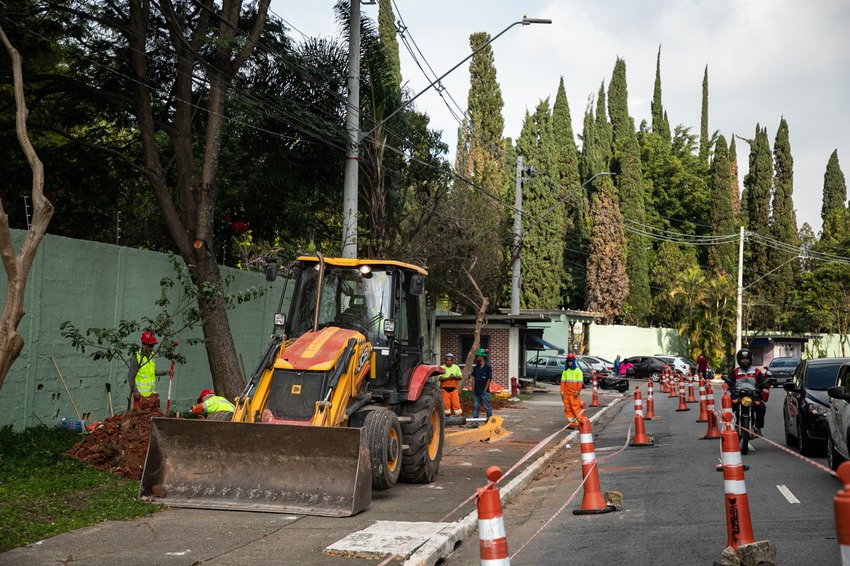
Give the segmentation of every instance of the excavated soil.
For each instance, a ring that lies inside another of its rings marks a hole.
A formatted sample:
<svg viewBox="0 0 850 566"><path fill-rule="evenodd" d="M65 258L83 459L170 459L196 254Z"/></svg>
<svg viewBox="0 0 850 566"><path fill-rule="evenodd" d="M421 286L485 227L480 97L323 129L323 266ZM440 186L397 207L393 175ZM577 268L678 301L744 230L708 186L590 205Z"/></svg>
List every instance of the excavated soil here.
<svg viewBox="0 0 850 566"><path fill-rule="evenodd" d="M164 416L160 408L158 395L153 393L150 397L141 397L139 409L133 409L106 419L92 432L67 452L68 455L99 469L132 479L141 479L144 462L148 449L151 418Z"/></svg>

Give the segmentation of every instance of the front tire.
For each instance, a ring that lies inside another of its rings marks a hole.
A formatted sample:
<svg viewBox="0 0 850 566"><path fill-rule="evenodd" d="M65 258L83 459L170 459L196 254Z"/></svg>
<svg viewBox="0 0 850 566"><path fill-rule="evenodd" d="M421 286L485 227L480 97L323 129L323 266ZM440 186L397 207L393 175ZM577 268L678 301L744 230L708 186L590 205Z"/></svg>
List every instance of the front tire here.
<svg viewBox="0 0 850 566"><path fill-rule="evenodd" d="M417 401L403 404L401 410L402 416L410 417L409 422L403 423L404 443L401 472L401 479L408 483L429 483L433 482L439 470L439 466L442 455L445 421L441 393L433 383L426 383Z"/></svg>
<svg viewBox="0 0 850 566"><path fill-rule="evenodd" d="M750 435L749 428L750 430L750 419L748 414L742 414L739 425L740 435L740 450L742 455L748 455Z"/></svg>
<svg viewBox="0 0 850 566"><path fill-rule="evenodd" d="M797 436L798 446L801 454L805 456L813 456L815 451L812 445L811 440L807 437L805 432L800 421L801 420L798 416L797 429Z"/></svg>
<svg viewBox="0 0 850 566"><path fill-rule="evenodd" d="M398 417L391 411L387 409L375 409L367 414L364 421L364 428L366 433L372 468L372 487L377 490L385 490L394 486L398 481L402 467L401 456L401 442L402 432Z"/></svg>
<svg viewBox="0 0 850 566"><path fill-rule="evenodd" d="M829 468L837 472L838 467L846 460L837 452L834 442L830 433L828 433L827 440L827 463Z"/></svg>

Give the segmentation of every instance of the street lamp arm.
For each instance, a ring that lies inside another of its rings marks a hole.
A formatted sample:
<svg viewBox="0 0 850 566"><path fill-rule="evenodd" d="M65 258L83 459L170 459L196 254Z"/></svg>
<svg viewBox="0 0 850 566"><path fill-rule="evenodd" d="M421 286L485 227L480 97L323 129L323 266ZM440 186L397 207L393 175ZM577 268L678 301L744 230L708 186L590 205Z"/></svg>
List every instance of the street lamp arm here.
<svg viewBox="0 0 850 566"><path fill-rule="evenodd" d="M382 126L398 113L412 104L417 99L451 73L489 45L509 30L517 25L544 24L551 24L551 20L547 19L533 18L524 18L513 23L497 34L450 69L430 83L427 87L408 100L403 103L399 107L378 123L371 129L360 136L361 140L369 136L376 130Z"/></svg>

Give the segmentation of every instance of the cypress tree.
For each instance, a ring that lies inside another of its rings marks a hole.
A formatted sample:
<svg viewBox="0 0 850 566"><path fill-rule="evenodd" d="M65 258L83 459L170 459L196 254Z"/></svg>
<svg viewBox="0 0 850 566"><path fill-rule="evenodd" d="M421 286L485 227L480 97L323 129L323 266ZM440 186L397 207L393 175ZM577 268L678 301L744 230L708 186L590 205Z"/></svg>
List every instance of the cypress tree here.
<svg viewBox="0 0 850 566"><path fill-rule="evenodd" d="M554 138L559 185L562 198L567 205L564 229L564 277L561 293L561 306L574 309L583 308L585 301L586 257L589 240L589 206L586 192L580 187L578 155L572 126L569 106L564 86L563 77L561 77L552 111L552 131Z"/></svg>
<svg viewBox="0 0 850 566"><path fill-rule="evenodd" d="M612 125L608 120L606 112L606 94L603 80L596 99L595 129L597 141L597 146L600 158L604 164L610 163L613 155L613 132ZM594 171L590 176L594 174L599 171Z"/></svg>
<svg viewBox="0 0 850 566"><path fill-rule="evenodd" d="M773 238L795 248L799 247L798 231L793 203L793 159L791 152L788 124L782 116L774 144L774 167L775 171L771 218L771 234ZM773 249L770 261L771 268L779 268L771 276L774 289L774 302L783 308L787 290L793 287L795 275L800 271L797 262L788 262L790 254Z"/></svg>
<svg viewBox="0 0 850 566"><path fill-rule="evenodd" d="M625 267L626 241L623 228L623 219L619 211L617 190L610 176L602 176L598 178L599 191L593 198L591 209L591 235L587 267L589 275L587 285L587 310L601 313L601 323L612 323L622 313L629 288L628 274Z"/></svg>
<svg viewBox="0 0 850 566"><path fill-rule="evenodd" d="M737 159L737 151L734 133L729 144L728 156L731 172L730 187L733 209L736 219L739 219L741 212L741 194L738 175L739 169Z"/></svg>
<svg viewBox="0 0 850 566"><path fill-rule="evenodd" d="M829 158L824 176L823 194L821 218L825 223L831 211L838 209L845 208L847 200L847 189L844 175L840 167L837 151L836 148Z"/></svg>
<svg viewBox="0 0 850 566"><path fill-rule="evenodd" d="M757 125L755 137L750 144L749 171L745 178L746 196L747 227L749 231L770 238L770 204L773 174L772 159L766 130ZM745 281L760 281L769 272L767 246L756 238L749 241L749 261L746 262L744 275ZM757 308L753 312L750 320L756 329L765 329L773 323L774 313L769 304L770 295L763 285L757 285L752 292L759 299Z"/></svg>
<svg viewBox="0 0 850 566"><path fill-rule="evenodd" d="M524 159L525 166L534 168L535 172L523 181L522 206L523 213L522 276L520 295L520 307L532 309L557 309L560 297L564 248L563 243L565 208L558 180L557 158L548 99L539 102L534 114L526 114L520 136L517 141L517 151Z"/></svg>
<svg viewBox="0 0 850 566"><path fill-rule="evenodd" d="M710 193L709 217L711 225L711 234L717 236L727 235L736 233L737 223L729 188L731 183L731 171L725 137L720 135L715 143L714 157L710 169L709 185ZM737 261L737 246L736 242L711 245L708 252L708 263L709 269L716 272L720 271L730 275L736 273Z"/></svg>
<svg viewBox="0 0 850 566"><path fill-rule="evenodd" d="M660 63L661 47L659 46L657 57L656 73L653 97L651 104L652 122L652 131L658 134L669 144L671 140L671 133L669 124L666 113L663 108L661 96L661 84Z"/></svg>
<svg viewBox="0 0 850 566"><path fill-rule="evenodd" d="M704 165L708 164L709 147L710 141L708 131L708 67L706 64L702 86L701 123L699 153L700 162Z"/></svg>
<svg viewBox="0 0 850 566"><path fill-rule="evenodd" d="M644 185L640 157L640 151L633 122L628 112L628 99L625 60L617 58L609 87L608 108L613 135L613 147L612 172L616 173L620 210L625 222L641 229L645 224ZM630 316L634 322L642 323L646 320L650 306L650 296L647 253L648 238L634 231L629 231L627 238L627 270L629 282L628 304L631 308Z"/></svg>
<svg viewBox="0 0 850 566"><path fill-rule="evenodd" d="M379 33L379 38L386 51L391 67L391 71L395 80L395 84L401 85L402 79L400 63L398 42L396 36L396 28L394 22L395 18L392 6L392 0L379 0L379 11L378 15Z"/></svg>

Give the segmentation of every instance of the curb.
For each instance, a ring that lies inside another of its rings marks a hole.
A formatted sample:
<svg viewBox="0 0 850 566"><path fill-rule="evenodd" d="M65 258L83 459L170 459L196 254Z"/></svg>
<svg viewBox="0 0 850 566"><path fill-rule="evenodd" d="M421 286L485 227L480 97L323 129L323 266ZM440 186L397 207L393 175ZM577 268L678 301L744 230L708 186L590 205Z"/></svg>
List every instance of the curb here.
<svg viewBox="0 0 850 566"><path fill-rule="evenodd" d="M402 565L406 566L434 566L438 561L447 557L478 527L477 509L471 512L466 516L443 529L420 546ZM539 470L547 465L555 456L558 450L578 436L578 431L572 430L559 442L531 464L506 485L500 488L500 497L503 507L508 503L528 485ZM609 409L621 403L626 398L619 398L614 400L593 415L590 419L593 423Z"/></svg>

